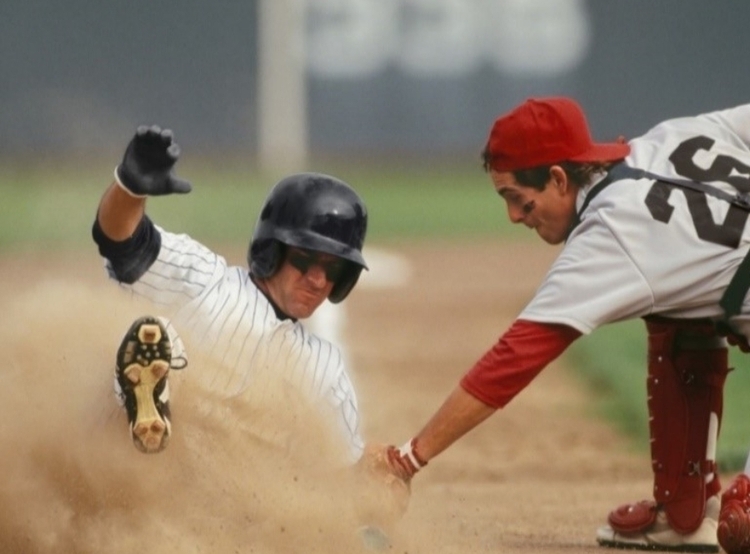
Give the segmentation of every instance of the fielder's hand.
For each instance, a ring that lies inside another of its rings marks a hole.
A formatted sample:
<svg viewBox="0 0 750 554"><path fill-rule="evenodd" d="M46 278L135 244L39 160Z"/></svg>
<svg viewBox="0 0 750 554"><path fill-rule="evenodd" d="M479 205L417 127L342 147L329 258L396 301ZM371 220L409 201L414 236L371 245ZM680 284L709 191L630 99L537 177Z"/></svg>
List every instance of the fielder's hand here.
<svg viewBox="0 0 750 554"><path fill-rule="evenodd" d="M396 447L377 444L370 444L365 447L363 455L357 465L361 478L359 489L362 493L357 506L361 518L368 524L376 524L387 528L391 526L403 516L407 510L411 492L410 483L412 474L407 477L398 467L394 467L390 459Z"/></svg>
<svg viewBox="0 0 750 554"><path fill-rule="evenodd" d="M726 338L729 345L733 346L737 346L744 353L750 353L750 344L745 336L737 333L733 333L729 332L731 333L726 334Z"/></svg>
<svg viewBox="0 0 750 554"><path fill-rule="evenodd" d="M156 196L177 193L188 193L192 188L189 182L179 179L173 174L173 167L180 155L180 148L173 140L172 131L167 129L162 130L159 126L139 126L135 135L128 145L121 164L115 169L115 180L126 192L136 197Z"/></svg>
<svg viewBox="0 0 750 554"><path fill-rule="evenodd" d="M417 439L413 438L399 449L394 446L387 447L386 455L390 471L407 482L420 470L428 463L420 457L416 450Z"/></svg>

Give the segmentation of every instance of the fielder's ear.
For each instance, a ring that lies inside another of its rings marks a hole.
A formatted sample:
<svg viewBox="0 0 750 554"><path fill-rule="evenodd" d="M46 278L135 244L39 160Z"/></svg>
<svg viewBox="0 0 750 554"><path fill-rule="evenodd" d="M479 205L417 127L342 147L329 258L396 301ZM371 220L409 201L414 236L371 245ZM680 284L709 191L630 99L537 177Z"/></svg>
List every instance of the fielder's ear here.
<svg viewBox="0 0 750 554"><path fill-rule="evenodd" d="M561 166L557 165L552 165L549 170L550 176L550 184L556 188L562 193L566 193L570 184L567 174Z"/></svg>

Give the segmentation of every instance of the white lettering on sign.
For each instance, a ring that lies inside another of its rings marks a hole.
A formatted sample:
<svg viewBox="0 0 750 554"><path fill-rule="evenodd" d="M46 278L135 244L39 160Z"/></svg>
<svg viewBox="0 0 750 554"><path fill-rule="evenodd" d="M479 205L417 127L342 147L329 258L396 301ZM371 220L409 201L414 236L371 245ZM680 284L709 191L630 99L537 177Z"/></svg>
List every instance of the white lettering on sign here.
<svg viewBox="0 0 750 554"><path fill-rule="evenodd" d="M571 71L580 64L588 52L591 37L590 20L584 0L303 0L307 25L306 49L307 69L314 75L338 78L364 78L394 67L408 75L419 77L459 77L487 68L514 75L533 76L551 76Z"/></svg>
<svg viewBox="0 0 750 554"><path fill-rule="evenodd" d="M401 47L395 62L407 74L418 76L461 76L476 70L480 64L483 56L481 40L477 40L477 30L481 24L481 14L479 8L483 0L403 0L403 14Z"/></svg>
<svg viewBox="0 0 750 554"><path fill-rule="evenodd" d="M315 75L348 78L366 77L379 72L386 68L390 61L396 57L400 42L397 25L400 0L305 0L307 25L306 55L309 71Z"/></svg>
<svg viewBox="0 0 750 554"><path fill-rule="evenodd" d="M505 0L499 1L485 0L488 29L485 35L488 39L486 52L493 65L500 71L513 74L532 75L554 75L566 73L579 65L588 52L591 35L589 15L582 0Z"/></svg>

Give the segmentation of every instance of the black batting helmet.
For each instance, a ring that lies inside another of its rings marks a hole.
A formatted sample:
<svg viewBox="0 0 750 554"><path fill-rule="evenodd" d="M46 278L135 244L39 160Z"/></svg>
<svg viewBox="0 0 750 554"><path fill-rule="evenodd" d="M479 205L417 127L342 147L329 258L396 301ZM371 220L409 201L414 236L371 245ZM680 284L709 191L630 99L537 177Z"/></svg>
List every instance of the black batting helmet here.
<svg viewBox="0 0 750 554"><path fill-rule="evenodd" d="M283 259L284 245L322 252L347 260L346 268L329 295L329 300L334 303L342 301L354 287L363 268L368 268L361 253L367 229L367 212L363 201L351 187L337 178L317 173L302 173L286 177L275 185L266 199L260 213L248 251L248 262L251 273L260 278L270 277L277 271Z"/></svg>

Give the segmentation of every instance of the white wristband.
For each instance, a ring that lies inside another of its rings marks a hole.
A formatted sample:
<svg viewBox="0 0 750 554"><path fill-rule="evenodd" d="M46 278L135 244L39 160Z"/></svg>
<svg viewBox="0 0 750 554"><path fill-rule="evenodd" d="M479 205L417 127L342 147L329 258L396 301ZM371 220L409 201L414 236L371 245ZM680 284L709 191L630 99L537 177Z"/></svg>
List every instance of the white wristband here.
<svg viewBox="0 0 750 554"><path fill-rule="evenodd" d="M114 168L114 179L116 184L125 192L130 196L134 198L141 199L147 198L147 195L143 195L137 194L132 191L126 186L122 182L119 177L118 173L119 165Z"/></svg>
<svg viewBox="0 0 750 554"><path fill-rule="evenodd" d="M425 464L421 463L417 458L414 452L414 439L412 439L399 448L400 455L406 457L414 467L418 470L423 468Z"/></svg>

